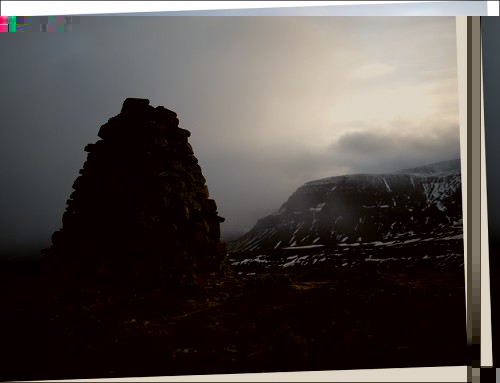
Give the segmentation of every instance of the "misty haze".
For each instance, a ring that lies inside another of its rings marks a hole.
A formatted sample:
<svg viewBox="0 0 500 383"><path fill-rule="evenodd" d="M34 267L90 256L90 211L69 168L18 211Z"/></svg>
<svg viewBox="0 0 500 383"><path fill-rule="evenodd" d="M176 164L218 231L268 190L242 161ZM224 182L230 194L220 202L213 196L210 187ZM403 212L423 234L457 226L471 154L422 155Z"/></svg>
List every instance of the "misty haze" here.
<svg viewBox="0 0 500 383"><path fill-rule="evenodd" d="M446 366L464 365L466 345L462 192L455 17L82 17L72 33L2 34L2 45L15 59L0 62L5 92L0 93L2 188L0 230L0 253L4 315L0 325L11 351L3 379L55 379ZM29 371L22 367L26 360L33 365Z"/></svg>

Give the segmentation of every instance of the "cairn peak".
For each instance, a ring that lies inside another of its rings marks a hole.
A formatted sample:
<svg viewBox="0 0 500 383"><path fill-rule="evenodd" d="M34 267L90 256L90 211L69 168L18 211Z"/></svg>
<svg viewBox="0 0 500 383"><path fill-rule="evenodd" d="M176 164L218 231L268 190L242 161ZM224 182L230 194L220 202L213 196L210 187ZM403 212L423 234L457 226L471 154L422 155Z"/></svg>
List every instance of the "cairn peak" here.
<svg viewBox="0 0 500 383"><path fill-rule="evenodd" d="M129 111L133 112L142 109L148 108L150 105L150 100L146 99L138 98L128 98L123 102L121 113L124 113Z"/></svg>

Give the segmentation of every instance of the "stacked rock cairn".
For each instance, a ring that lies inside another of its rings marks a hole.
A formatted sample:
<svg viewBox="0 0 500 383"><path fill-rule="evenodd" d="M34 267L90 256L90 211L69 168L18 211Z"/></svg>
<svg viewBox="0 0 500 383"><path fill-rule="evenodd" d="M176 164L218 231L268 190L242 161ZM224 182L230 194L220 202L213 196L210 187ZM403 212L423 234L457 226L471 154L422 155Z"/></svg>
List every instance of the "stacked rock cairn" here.
<svg viewBox="0 0 500 383"><path fill-rule="evenodd" d="M172 290L199 286L199 281L208 278L216 279L232 275L226 260L227 254L226 247L220 238L220 223L225 220L218 215L215 201L210 199L205 179L188 139L190 132L178 127L179 121L175 113L161 106L154 108L147 99L127 98L124 103L120 114L112 118L100 128L98 141L85 147L88 157L76 180L62 220L62 228L53 234L51 248L42 250L45 270L50 274L66 280L59 284L63 290L78 289L86 281L105 281L125 289L163 288Z"/></svg>

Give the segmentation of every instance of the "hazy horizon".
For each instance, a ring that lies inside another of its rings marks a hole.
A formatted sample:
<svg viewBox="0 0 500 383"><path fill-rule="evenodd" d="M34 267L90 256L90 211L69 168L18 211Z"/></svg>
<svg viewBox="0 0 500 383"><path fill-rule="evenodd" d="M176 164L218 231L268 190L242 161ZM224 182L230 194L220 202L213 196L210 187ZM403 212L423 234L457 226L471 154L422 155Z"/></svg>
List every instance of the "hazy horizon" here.
<svg viewBox="0 0 500 383"><path fill-rule="evenodd" d="M190 142L202 168L212 198L216 200L220 215L227 219L222 225L222 233L249 230L258 219L276 210L300 185L311 180L352 173L389 172L460 157L458 117L458 92L455 17L104 17L82 17L71 33L4 34L2 44L10 56L0 63L6 91L0 95L2 124L0 146L2 176L0 253L7 249L25 249L42 244L49 245L52 233L59 228L71 187L86 159L85 145L96 141L100 126L119 113L124 100L129 97L148 98L153 106L162 105L178 114L180 126L191 132Z"/></svg>

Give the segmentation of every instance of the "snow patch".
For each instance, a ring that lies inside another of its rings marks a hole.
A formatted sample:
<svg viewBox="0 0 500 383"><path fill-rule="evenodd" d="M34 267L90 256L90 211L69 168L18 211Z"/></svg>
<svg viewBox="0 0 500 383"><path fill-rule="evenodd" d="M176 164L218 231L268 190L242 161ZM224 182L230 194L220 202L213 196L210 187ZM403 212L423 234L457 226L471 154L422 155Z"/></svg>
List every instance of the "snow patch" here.
<svg viewBox="0 0 500 383"><path fill-rule="evenodd" d="M313 245L297 246L283 247L283 249L290 249L294 250L299 249L307 249L321 247L325 246L322 244L317 244L319 245Z"/></svg>
<svg viewBox="0 0 500 383"><path fill-rule="evenodd" d="M306 260L309 256L307 255L299 258L296 256L290 261L282 265L282 267L289 267L300 263L304 264L304 263L300 261L302 261Z"/></svg>
<svg viewBox="0 0 500 383"><path fill-rule="evenodd" d="M387 182L385 178L383 176L382 178L385 184L388 191L391 192L392 192L392 191Z"/></svg>
<svg viewBox="0 0 500 383"><path fill-rule="evenodd" d="M397 258L389 257L391 258L380 259L382 258L365 258L365 261L371 261L380 262L384 262L390 260L397 260ZM405 259L404 257L400 259Z"/></svg>
<svg viewBox="0 0 500 383"><path fill-rule="evenodd" d="M376 242L367 243L373 245L373 246L377 246L390 245L395 243L395 241L382 242L380 241L374 241Z"/></svg>
<svg viewBox="0 0 500 383"><path fill-rule="evenodd" d="M321 203L320 203L313 208L311 208L308 210L315 212L320 212L326 204L327 203L323 202Z"/></svg>
<svg viewBox="0 0 500 383"><path fill-rule="evenodd" d="M462 234L454 235L456 236L444 237L438 239L442 240L450 240L459 239L463 239L463 232Z"/></svg>
<svg viewBox="0 0 500 383"><path fill-rule="evenodd" d="M350 244L340 243L336 245L339 246L358 246L361 244L359 243L352 243Z"/></svg>
<svg viewBox="0 0 500 383"><path fill-rule="evenodd" d="M265 259L260 259L266 257L265 255L260 255L256 258L252 258L244 259L243 260L231 263L232 266L249 264L252 263L266 263L270 262Z"/></svg>

